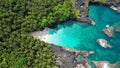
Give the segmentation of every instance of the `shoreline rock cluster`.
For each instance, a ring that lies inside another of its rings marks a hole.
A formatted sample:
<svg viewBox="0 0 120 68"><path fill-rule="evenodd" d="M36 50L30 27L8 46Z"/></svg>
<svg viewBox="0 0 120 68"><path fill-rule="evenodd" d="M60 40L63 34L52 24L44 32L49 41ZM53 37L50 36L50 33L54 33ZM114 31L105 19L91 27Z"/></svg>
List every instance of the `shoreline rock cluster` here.
<svg viewBox="0 0 120 68"><path fill-rule="evenodd" d="M95 25L95 22L91 19L89 18L88 13L89 7L88 9L90 0L73 0L75 1L74 8L76 10L80 10L80 14L78 19L77 17L77 21L87 23L93 25Z"/></svg>
<svg viewBox="0 0 120 68"><path fill-rule="evenodd" d="M80 51L72 49L59 46L52 45L53 50L56 56L56 59L58 63L59 68L91 68L88 62L87 57L92 54L94 54L94 51L86 52L88 51ZM92 25L95 25L95 22L90 19L88 15L88 9L89 11L88 7L90 2L96 3L93 1L95 0L74 0L75 4L74 5L74 9L82 11L81 12L81 13L79 17L80 18L77 18L78 21L88 23ZM118 11L120 8L120 0L106 0L105 6L106 5L110 6L111 9ZM116 64L113 65L114 67L110 66L110 63L106 61L93 61L94 64L96 68L116 68L115 66L118 64ZM108 37L112 37L113 35L114 28L111 26L109 28L108 26L105 30L104 28L103 31ZM105 44L104 48L112 48L112 47L106 40L102 39L102 43L106 43ZM120 28L116 29L115 30L120 32ZM101 44L99 41L99 40L98 38L98 43ZM101 4L103 3L98 3ZM120 65L119 63L118 66L119 65ZM79 59L80 58L82 59Z"/></svg>
<svg viewBox="0 0 120 68"><path fill-rule="evenodd" d="M118 12L120 12L120 0L106 0L106 2L104 3L97 2L94 0L74 0L75 4L74 2L74 9L76 10L80 10L81 14L80 12L79 18L77 18L77 21L82 22L89 23L87 24L95 25L95 23L91 18L90 20L88 13L89 9L88 6L89 8L89 3L96 3L100 4L107 5L112 9Z"/></svg>
<svg viewBox="0 0 120 68"><path fill-rule="evenodd" d="M88 51L90 52L86 51L81 51L69 48L58 46L56 46L52 44L52 47L54 52L56 56L56 60L58 64L58 67L61 68L91 68L88 62L87 57L90 55L94 54L94 51ZM80 58L82 59L79 59Z"/></svg>

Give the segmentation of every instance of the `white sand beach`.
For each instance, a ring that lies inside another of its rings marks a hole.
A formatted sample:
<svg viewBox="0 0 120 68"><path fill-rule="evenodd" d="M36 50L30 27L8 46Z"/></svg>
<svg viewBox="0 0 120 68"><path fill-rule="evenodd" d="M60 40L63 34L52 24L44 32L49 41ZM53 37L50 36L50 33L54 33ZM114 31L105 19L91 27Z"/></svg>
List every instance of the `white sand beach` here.
<svg viewBox="0 0 120 68"><path fill-rule="evenodd" d="M31 35L35 38L42 40L40 41L48 42L50 34L49 36L48 34L50 29L48 28L46 28L42 31L36 31L31 33Z"/></svg>

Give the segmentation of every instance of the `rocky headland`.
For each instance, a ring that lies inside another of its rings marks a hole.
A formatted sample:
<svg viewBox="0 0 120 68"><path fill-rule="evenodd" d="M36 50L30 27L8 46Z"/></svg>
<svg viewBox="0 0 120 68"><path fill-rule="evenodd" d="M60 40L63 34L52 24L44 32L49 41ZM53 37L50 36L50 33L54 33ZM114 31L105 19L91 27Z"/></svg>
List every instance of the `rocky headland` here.
<svg viewBox="0 0 120 68"><path fill-rule="evenodd" d="M80 10L80 14L78 18L77 19L79 22L83 22L88 23L92 25L94 25L94 22L90 19L88 15L88 11L89 9L88 8L90 0L74 0L74 10Z"/></svg>

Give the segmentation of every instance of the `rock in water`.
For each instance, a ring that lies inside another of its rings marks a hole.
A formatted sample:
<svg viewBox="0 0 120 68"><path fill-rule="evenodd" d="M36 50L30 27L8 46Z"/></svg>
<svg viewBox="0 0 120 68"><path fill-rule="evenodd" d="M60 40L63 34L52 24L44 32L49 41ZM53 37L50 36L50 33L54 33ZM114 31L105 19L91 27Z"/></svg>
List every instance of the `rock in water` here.
<svg viewBox="0 0 120 68"><path fill-rule="evenodd" d="M112 48L112 46L106 41L108 40L102 39L97 39L97 41L99 44L100 45L105 48Z"/></svg>
<svg viewBox="0 0 120 68"><path fill-rule="evenodd" d="M105 29L103 29L103 31L108 37L112 37L114 32L114 30L113 26L110 26L110 27L106 25L108 27Z"/></svg>
<svg viewBox="0 0 120 68"><path fill-rule="evenodd" d="M118 8L112 5L109 7L114 10L118 10Z"/></svg>
<svg viewBox="0 0 120 68"><path fill-rule="evenodd" d="M95 53L94 51L89 51L89 55L91 55Z"/></svg>
<svg viewBox="0 0 120 68"><path fill-rule="evenodd" d="M94 64L96 68L110 68L109 63L110 62L104 61L93 61Z"/></svg>

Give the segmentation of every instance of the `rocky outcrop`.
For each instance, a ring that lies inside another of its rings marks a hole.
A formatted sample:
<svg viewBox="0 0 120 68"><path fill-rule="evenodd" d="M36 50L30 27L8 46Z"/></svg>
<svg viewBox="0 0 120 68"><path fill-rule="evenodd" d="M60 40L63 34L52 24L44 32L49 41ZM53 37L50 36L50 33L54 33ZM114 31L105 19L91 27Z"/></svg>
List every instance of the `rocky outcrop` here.
<svg viewBox="0 0 120 68"><path fill-rule="evenodd" d="M106 41L108 40L102 39L97 39L98 44L105 48L112 48L112 46Z"/></svg>
<svg viewBox="0 0 120 68"><path fill-rule="evenodd" d="M106 1L100 0L90 0L90 2L94 3L98 2L97 3L110 6L110 8L118 12L120 12L120 0L104 0Z"/></svg>
<svg viewBox="0 0 120 68"><path fill-rule="evenodd" d="M105 61L93 61L94 64L96 68L110 68L109 62Z"/></svg>
<svg viewBox="0 0 120 68"><path fill-rule="evenodd" d="M96 3L96 1L100 3L98 4L102 4L110 6L110 8L119 12L120 12L120 0L106 0L105 3L101 3L97 0L74 0L74 9L76 10L80 10L81 14L80 12L79 18L77 18L78 21L91 24L91 25L95 25L95 21L94 23L91 19L90 20L88 14L89 8L88 7L90 2L95 3Z"/></svg>
<svg viewBox="0 0 120 68"><path fill-rule="evenodd" d="M89 5L89 1L91 0L75 0L75 2L74 6L75 10L80 10L81 13L80 14L79 18L76 19L80 22L88 23L92 25L94 25L96 23L94 22L90 19L89 20L88 12L89 8L88 10Z"/></svg>
<svg viewBox="0 0 120 68"><path fill-rule="evenodd" d="M58 64L59 68L90 68L90 66L88 62L87 57L92 54L94 54L94 51L88 51L90 52L86 51L81 51L69 48L58 46L52 45L53 50L56 56L56 60Z"/></svg>
<svg viewBox="0 0 120 68"><path fill-rule="evenodd" d="M77 18L77 21L90 24L91 25L95 25L95 22L87 17L79 17L81 18ZM83 13L82 15L84 15Z"/></svg>
<svg viewBox="0 0 120 68"><path fill-rule="evenodd" d="M120 68L120 62L117 62L113 64L111 64L107 61L93 61L93 65L94 64L96 68Z"/></svg>
<svg viewBox="0 0 120 68"><path fill-rule="evenodd" d="M98 0L90 0L90 2L99 2L101 4L104 4L116 7L117 8L119 8L120 6L120 0L105 0L104 3L102 2L104 1Z"/></svg>
<svg viewBox="0 0 120 68"><path fill-rule="evenodd" d="M86 58L90 55L94 54L94 51L88 51L90 52L85 51L81 51L80 54L81 55Z"/></svg>
<svg viewBox="0 0 120 68"><path fill-rule="evenodd" d="M77 65L76 64L75 58L76 52L71 50L72 51L68 51L63 48L63 47L52 45L53 50L56 56L56 60L58 64L58 67L61 68L73 68Z"/></svg>
<svg viewBox="0 0 120 68"><path fill-rule="evenodd" d="M108 24L108 26L106 25L107 28L105 29L103 29L103 31L108 37L112 37L114 32L114 30L113 26L109 26Z"/></svg>
<svg viewBox="0 0 120 68"><path fill-rule="evenodd" d="M107 0L106 3L106 4L115 6L116 7L120 7L120 0Z"/></svg>

